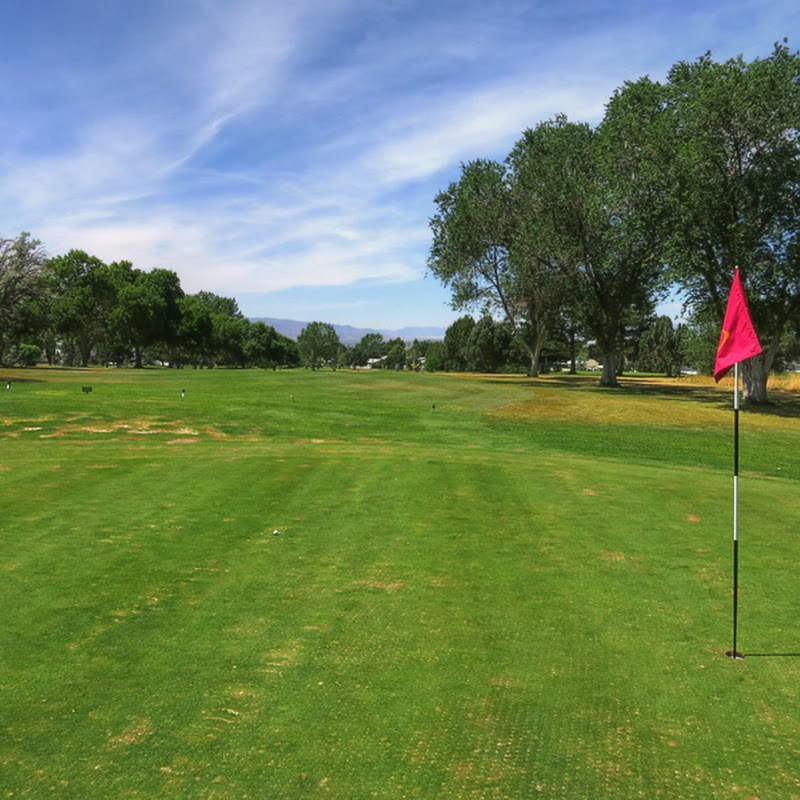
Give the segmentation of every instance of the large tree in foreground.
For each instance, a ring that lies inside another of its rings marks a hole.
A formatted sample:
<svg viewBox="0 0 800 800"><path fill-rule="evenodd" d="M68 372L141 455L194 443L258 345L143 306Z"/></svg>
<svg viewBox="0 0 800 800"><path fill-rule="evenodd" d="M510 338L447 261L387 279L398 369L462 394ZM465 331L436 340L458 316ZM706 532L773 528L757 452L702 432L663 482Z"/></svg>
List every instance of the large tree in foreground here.
<svg viewBox="0 0 800 800"><path fill-rule="evenodd" d="M711 312L721 324L735 266L740 268L754 323L765 352L743 364L744 398L756 402L767 401L767 378L784 336L798 326L800 306L800 56L777 44L770 57L746 63L741 57L717 64L708 54L692 63L680 62L673 67L664 86L645 79L625 85L609 103L606 120L639 113L641 135L640 144L630 150L632 161L637 155L641 181L663 192L669 203L669 217L663 229L670 235L664 252L673 280L681 285L695 313Z"/></svg>

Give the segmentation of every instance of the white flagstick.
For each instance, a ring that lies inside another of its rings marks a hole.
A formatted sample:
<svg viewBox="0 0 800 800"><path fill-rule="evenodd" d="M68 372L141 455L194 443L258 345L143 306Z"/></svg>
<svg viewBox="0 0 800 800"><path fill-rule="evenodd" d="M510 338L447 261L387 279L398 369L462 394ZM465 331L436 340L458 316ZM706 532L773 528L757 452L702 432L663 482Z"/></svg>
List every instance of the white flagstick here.
<svg viewBox="0 0 800 800"><path fill-rule="evenodd" d="M739 431L739 362L734 364L734 377L735 381L734 396L734 453L733 486L733 546L734 550L733 557L733 639L732 650L727 654L733 658L742 659L743 655L737 651L738 590L738 491Z"/></svg>

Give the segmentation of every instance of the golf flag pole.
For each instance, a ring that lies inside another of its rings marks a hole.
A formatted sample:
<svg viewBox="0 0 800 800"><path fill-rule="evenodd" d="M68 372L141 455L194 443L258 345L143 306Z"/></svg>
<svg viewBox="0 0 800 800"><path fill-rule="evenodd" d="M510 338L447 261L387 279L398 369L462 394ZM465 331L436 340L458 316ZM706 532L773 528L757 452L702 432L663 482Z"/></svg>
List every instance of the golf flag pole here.
<svg viewBox="0 0 800 800"><path fill-rule="evenodd" d="M716 358L714 377L717 382L734 367L734 447L733 480L733 626L732 649L726 654L732 658L743 658L742 654L737 650L739 537L738 533L739 495L739 363L763 352L753 326L742 287L738 268L736 268L729 296Z"/></svg>
<svg viewBox="0 0 800 800"><path fill-rule="evenodd" d="M732 644L732 649L728 655L732 658L740 658L744 657L737 651L738 592L738 531L739 487L738 483L739 473L739 365L737 361L734 366L734 453L733 476L733 608L732 617L733 621Z"/></svg>

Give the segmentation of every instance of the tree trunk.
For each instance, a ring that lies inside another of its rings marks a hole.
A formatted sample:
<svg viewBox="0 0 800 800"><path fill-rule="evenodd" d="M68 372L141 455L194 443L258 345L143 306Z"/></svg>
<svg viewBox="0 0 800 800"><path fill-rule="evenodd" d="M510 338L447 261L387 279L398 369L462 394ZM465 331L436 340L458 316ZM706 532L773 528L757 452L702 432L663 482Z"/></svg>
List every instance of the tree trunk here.
<svg viewBox="0 0 800 800"><path fill-rule="evenodd" d="M139 369L143 369L142 356L142 350L140 346L136 345L134 347L134 368Z"/></svg>
<svg viewBox="0 0 800 800"><path fill-rule="evenodd" d="M746 403L759 404L768 404L767 384L768 378L778 347L778 337L774 336L761 354L753 357L741 363L741 367L743 387L743 398Z"/></svg>
<svg viewBox="0 0 800 800"><path fill-rule="evenodd" d="M601 386L612 387L618 387L619 385L617 378L617 365L619 360L615 351L611 351L603 353L603 370L600 382Z"/></svg>
<svg viewBox="0 0 800 800"><path fill-rule="evenodd" d="M82 339L79 346L81 361L81 367L89 367L89 361L91 357L92 347L91 343L87 339Z"/></svg>
<svg viewBox="0 0 800 800"><path fill-rule="evenodd" d="M538 377L540 373L540 363L542 346L541 341L538 339L532 347L521 335L519 339L522 343L524 348L528 354L530 361L530 365L528 371L528 377Z"/></svg>
<svg viewBox="0 0 800 800"><path fill-rule="evenodd" d="M577 373L577 368L576 337L574 328L571 328L569 336L570 344L570 361L569 374L576 375Z"/></svg>

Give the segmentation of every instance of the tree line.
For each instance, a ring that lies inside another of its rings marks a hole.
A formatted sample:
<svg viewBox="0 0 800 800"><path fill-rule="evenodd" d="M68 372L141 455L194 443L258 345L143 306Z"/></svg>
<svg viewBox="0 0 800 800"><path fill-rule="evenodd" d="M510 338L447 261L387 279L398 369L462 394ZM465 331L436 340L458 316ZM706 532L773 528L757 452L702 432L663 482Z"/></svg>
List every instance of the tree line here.
<svg viewBox="0 0 800 800"><path fill-rule="evenodd" d="M460 178L436 196L428 268L451 292L454 309L473 309L502 318L524 354L529 375L540 373L543 353L556 333L562 338L594 341L602 357L602 384L616 386L631 331L653 316L657 303L676 288L682 293L693 331L718 337L734 267L739 267L764 353L743 364L745 398L757 402L767 401L767 374L796 344L800 330L800 59L783 42L768 57L748 63L741 57L717 64L709 53L693 62L678 62L662 84L647 77L624 84L607 103L603 119L595 128L559 115L524 132L503 163L480 158L462 165Z"/></svg>
<svg viewBox="0 0 800 800"><path fill-rule="evenodd" d="M108 264L77 249L62 255L48 258L40 242L24 232L14 239L0 239L0 365L33 365L44 359L49 363L83 367L92 364L130 364L141 368L145 362L161 361L176 367L253 366L268 368L299 365L300 359L296 343L262 322L251 322L241 314L235 299L203 291L186 295L175 272L167 269L139 270L126 260Z"/></svg>
<svg viewBox="0 0 800 800"><path fill-rule="evenodd" d="M465 315L448 327L443 341L386 339L378 332L368 333L350 347L343 345L333 325L317 321L307 324L295 342L261 321L251 322L242 315L235 299L204 292L184 294L177 274L167 269L137 270L126 260L109 264L78 250L49 259L39 242L22 232L16 239L0 239L0 364L32 366L41 361L71 366L102 364L142 366L146 363L165 363L175 367L277 367L404 369L464 372L524 372L530 355L510 320L498 320L485 313L478 321ZM718 331L711 325L696 324L673 327L671 319L649 315L628 318L621 340L620 359L629 369L675 375L684 364L711 373ZM577 325L565 323L563 318L548 328L547 337L540 343L539 370L576 369L588 359L602 360L603 354L597 343L577 336ZM797 355L798 348L784 350Z"/></svg>
<svg viewBox="0 0 800 800"><path fill-rule="evenodd" d="M370 366L390 369L421 368L429 342L416 342L409 345L399 338L386 341L380 333L369 333L351 347L344 346L331 323L309 322L295 342L261 321L252 322L243 316L235 299L204 291L189 295L183 291L177 273L167 269L139 270L127 261L107 263L80 250L49 258L40 242L24 232L13 239L0 239L0 365L32 366L40 362L70 366L129 365L140 368L147 363L160 363L175 367L211 368L216 366L273 368L304 366L309 369Z"/></svg>

